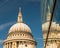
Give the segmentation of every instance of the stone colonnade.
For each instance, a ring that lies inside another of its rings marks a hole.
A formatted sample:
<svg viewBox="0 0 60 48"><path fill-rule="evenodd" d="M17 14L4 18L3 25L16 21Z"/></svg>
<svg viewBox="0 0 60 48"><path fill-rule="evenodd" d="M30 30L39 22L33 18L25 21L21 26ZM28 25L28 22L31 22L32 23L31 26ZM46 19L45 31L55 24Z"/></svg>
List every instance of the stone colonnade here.
<svg viewBox="0 0 60 48"><path fill-rule="evenodd" d="M18 46L19 42L10 42L8 43L4 43L4 47L2 48L18 48Z"/></svg>
<svg viewBox="0 0 60 48"><path fill-rule="evenodd" d="M27 47L28 44L35 45L35 42L31 42L21 41L13 41L15 42L10 42L6 43L5 41L4 46L3 48L18 48L19 46L21 47L25 47L23 46ZM21 45L22 46L20 46L20 45Z"/></svg>

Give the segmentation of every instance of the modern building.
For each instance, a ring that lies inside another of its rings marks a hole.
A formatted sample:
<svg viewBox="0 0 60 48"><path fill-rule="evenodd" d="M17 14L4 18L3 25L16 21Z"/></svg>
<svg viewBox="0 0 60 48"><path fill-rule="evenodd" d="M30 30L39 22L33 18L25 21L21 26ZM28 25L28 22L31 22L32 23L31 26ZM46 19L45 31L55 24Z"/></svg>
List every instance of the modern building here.
<svg viewBox="0 0 60 48"><path fill-rule="evenodd" d="M49 34L47 44L46 48L60 48L60 25L55 22L52 21L52 22ZM42 24L43 37L44 41L44 45L45 47L46 38L48 30L50 20L51 16L50 7L48 6L47 18L46 22Z"/></svg>
<svg viewBox="0 0 60 48"><path fill-rule="evenodd" d="M9 29L8 35L6 39L7 40L4 40L3 44L3 48L36 48L36 42L33 37L32 32L28 25L26 25L23 21L21 9L20 7L18 14L18 19L16 23Z"/></svg>

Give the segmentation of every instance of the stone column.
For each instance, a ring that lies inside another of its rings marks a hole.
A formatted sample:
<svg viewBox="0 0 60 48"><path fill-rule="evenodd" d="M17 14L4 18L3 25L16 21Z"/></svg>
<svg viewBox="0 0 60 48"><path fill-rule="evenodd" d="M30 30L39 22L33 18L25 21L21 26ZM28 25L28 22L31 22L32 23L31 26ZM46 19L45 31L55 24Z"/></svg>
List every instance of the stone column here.
<svg viewBox="0 0 60 48"><path fill-rule="evenodd" d="M7 48L8 48L8 42L7 44Z"/></svg>
<svg viewBox="0 0 60 48"><path fill-rule="evenodd" d="M18 48L23 48L23 44L21 40L19 43L19 44Z"/></svg>
<svg viewBox="0 0 60 48"><path fill-rule="evenodd" d="M7 48L7 44L6 42L5 47Z"/></svg>
<svg viewBox="0 0 60 48"><path fill-rule="evenodd" d="M12 48L12 41L11 43L11 48Z"/></svg>
<svg viewBox="0 0 60 48"><path fill-rule="evenodd" d="M11 43L9 43L9 48L11 48Z"/></svg>
<svg viewBox="0 0 60 48"><path fill-rule="evenodd" d="M7 44L5 44L4 48L7 48Z"/></svg>
<svg viewBox="0 0 60 48"><path fill-rule="evenodd" d="M17 48L17 43L15 42L12 43L12 48Z"/></svg>
<svg viewBox="0 0 60 48"><path fill-rule="evenodd" d="M19 42L15 42L17 43L17 48L18 48L19 44Z"/></svg>

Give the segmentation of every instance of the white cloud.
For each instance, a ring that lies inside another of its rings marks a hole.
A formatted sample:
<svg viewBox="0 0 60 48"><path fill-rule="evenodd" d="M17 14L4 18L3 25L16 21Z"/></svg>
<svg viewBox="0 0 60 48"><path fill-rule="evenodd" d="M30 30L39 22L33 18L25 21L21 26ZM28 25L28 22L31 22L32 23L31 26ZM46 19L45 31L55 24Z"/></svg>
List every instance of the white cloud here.
<svg viewBox="0 0 60 48"><path fill-rule="evenodd" d="M0 30L6 29L4 28L6 27L13 24L15 22L7 22L9 23L5 23L0 25Z"/></svg>
<svg viewBox="0 0 60 48"><path fill-rule="evenodd" d="M2 30L11 25L15 23L16 22L8 22L0 25L0 30ZM2 44L4 40L0 39L0 44Z"/></svg>

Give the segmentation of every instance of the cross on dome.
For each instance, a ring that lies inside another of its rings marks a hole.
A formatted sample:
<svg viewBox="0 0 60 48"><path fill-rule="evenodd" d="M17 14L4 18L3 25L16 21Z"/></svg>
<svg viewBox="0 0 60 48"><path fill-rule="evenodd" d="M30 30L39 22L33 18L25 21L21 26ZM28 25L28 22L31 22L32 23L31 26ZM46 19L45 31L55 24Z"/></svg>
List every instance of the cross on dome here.
<svg viewBox="0 0 60 48"><path fill-rule="evenodd" d="M18 21L18 23L22 23L23 21L22 17L22 13L21 8L19 8L18 17L17 23Z"/></svg>

